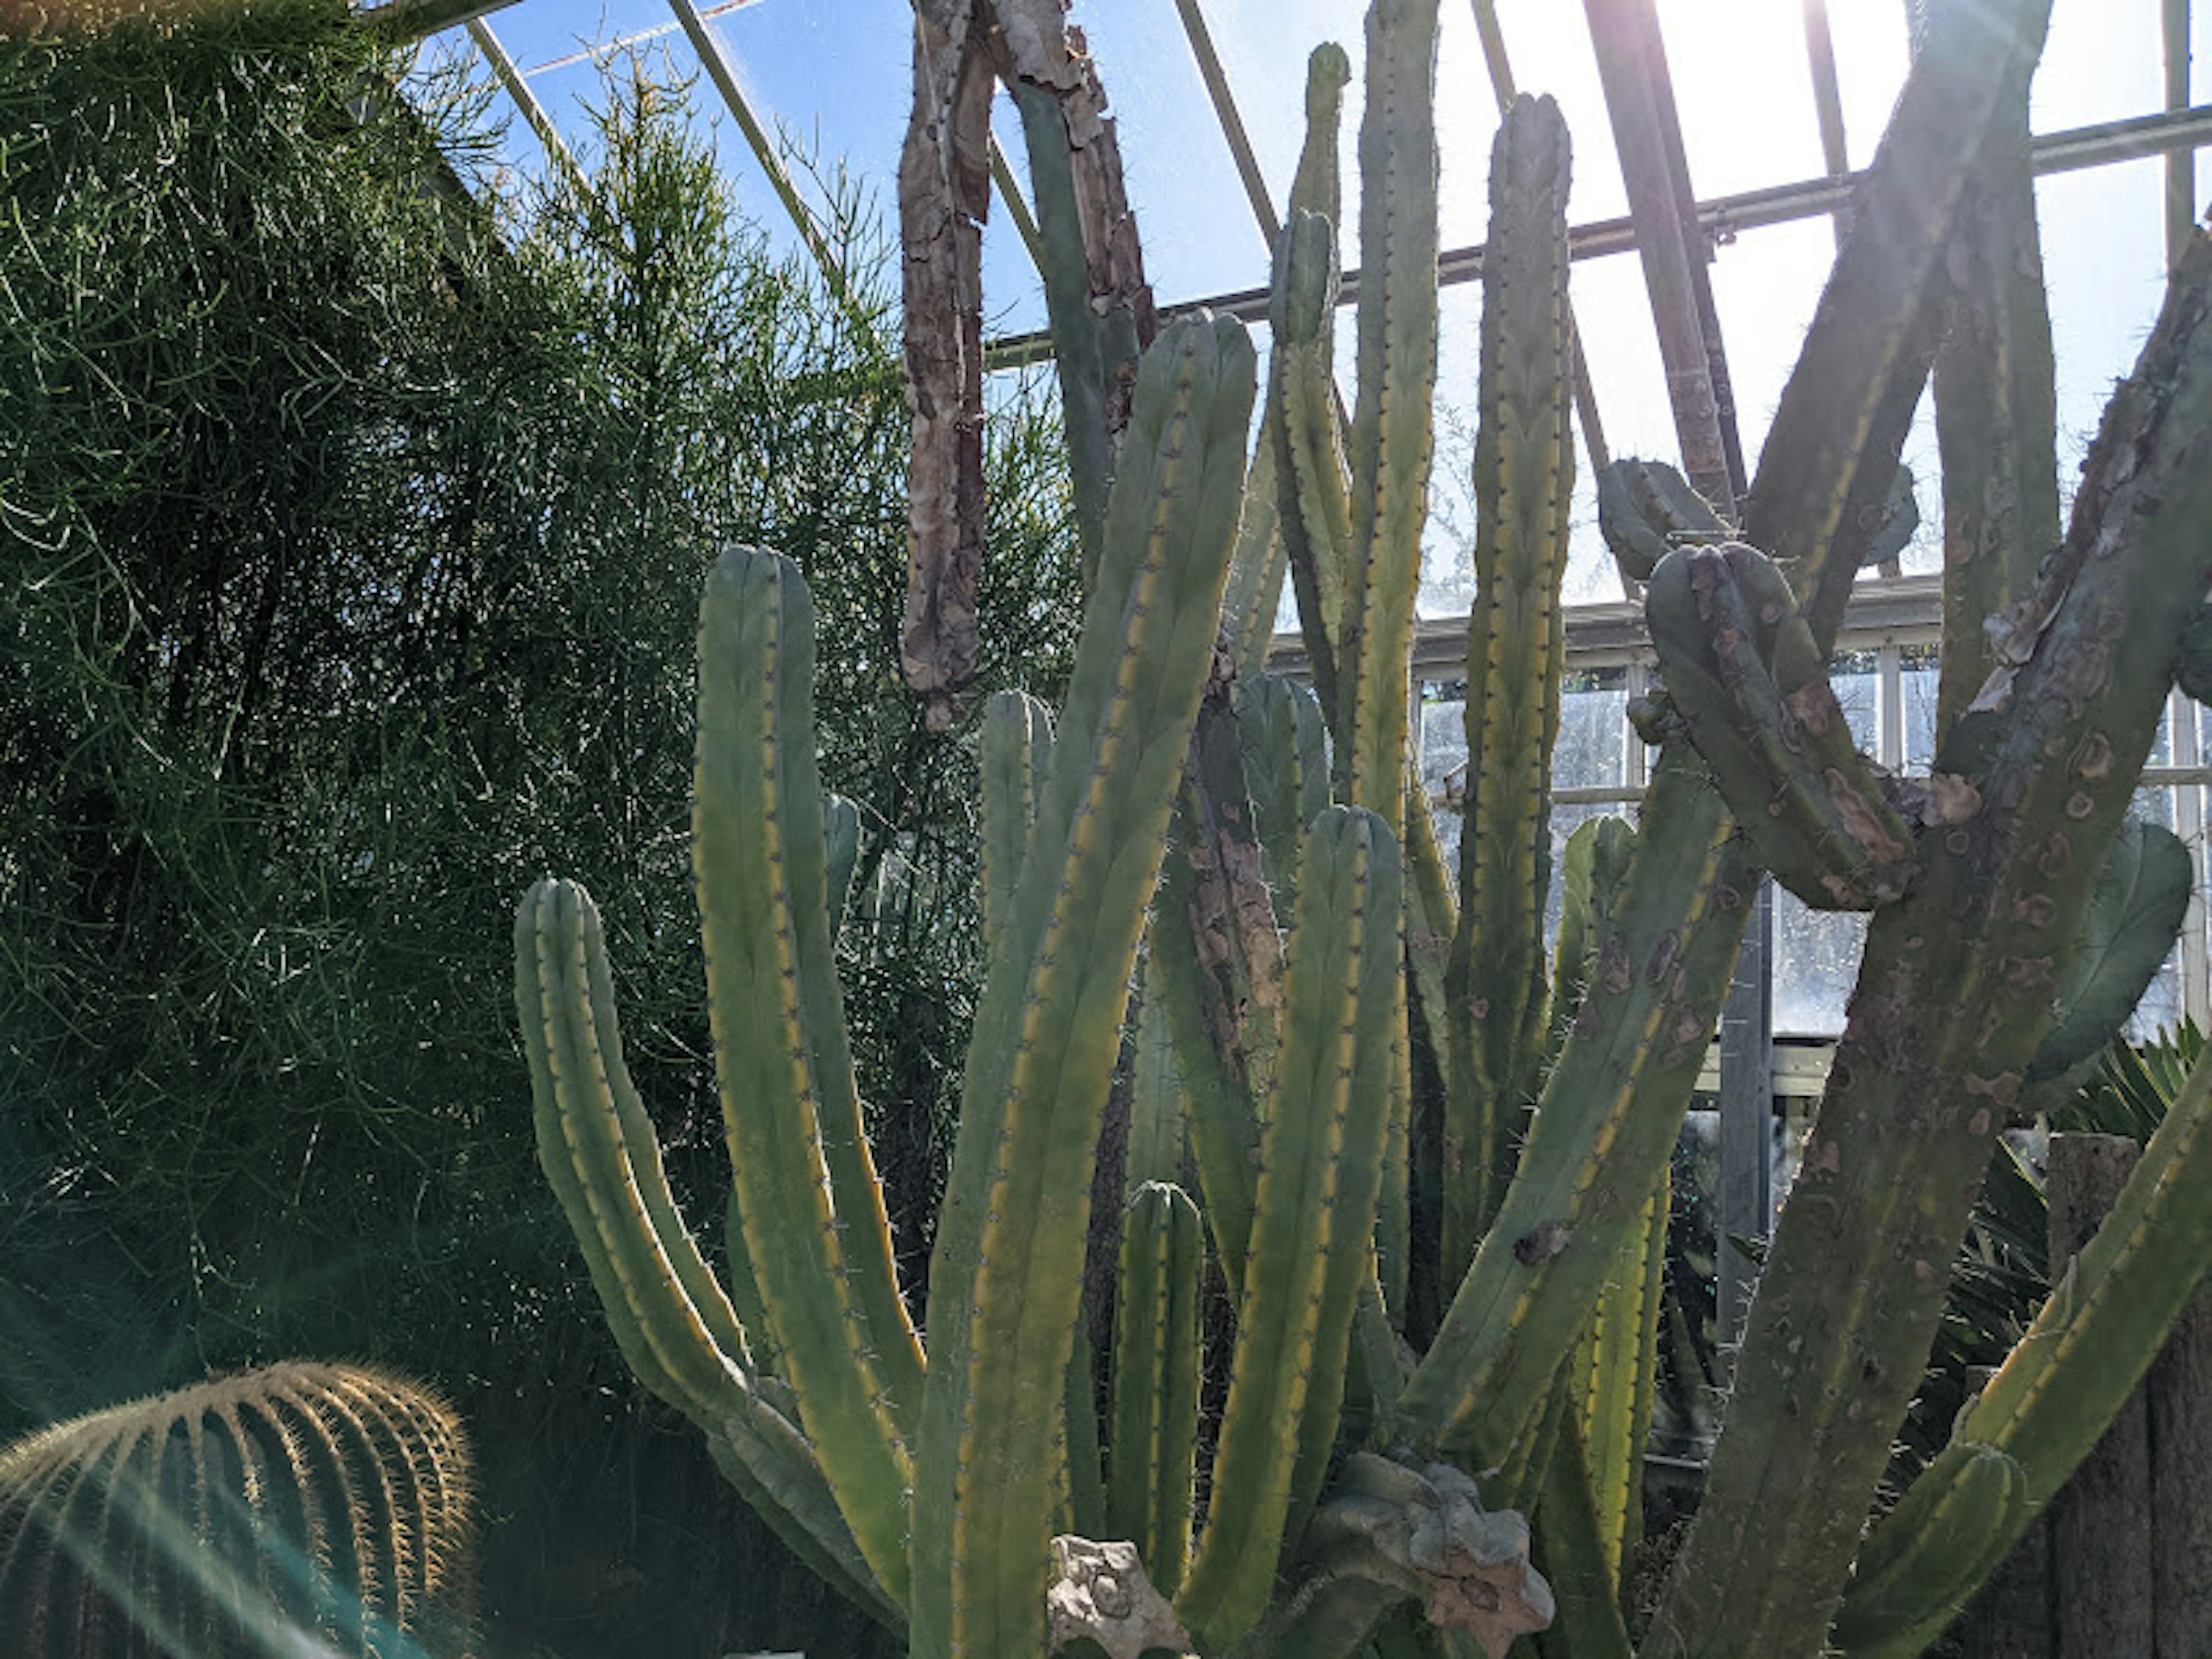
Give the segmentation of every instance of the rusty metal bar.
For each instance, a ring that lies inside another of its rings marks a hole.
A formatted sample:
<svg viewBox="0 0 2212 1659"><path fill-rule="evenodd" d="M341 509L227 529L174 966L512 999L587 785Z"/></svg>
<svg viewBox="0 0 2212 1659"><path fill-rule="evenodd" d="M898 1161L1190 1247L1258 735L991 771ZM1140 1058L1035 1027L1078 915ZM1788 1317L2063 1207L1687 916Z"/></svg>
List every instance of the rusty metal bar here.
<svg viewBox="0 0 2212 1659"><path fill-rule="evenodd" d="M1734 415L1709 283L1703 280L1709 251L1691 194L1653 0L1585 0L1585 9L1625 183L1686 472L1691 483L1729 518L1745 487L1740 450L1729 441Z"/></svg>

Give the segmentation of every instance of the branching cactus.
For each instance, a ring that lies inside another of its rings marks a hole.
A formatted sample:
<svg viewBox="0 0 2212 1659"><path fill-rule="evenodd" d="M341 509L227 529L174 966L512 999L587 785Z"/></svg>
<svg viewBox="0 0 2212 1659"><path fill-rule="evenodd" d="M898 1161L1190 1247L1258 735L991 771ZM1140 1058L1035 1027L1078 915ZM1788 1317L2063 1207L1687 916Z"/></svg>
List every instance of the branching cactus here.
<svg viewBox="0 0 2212 1659"><path fill-rule="evenodd" d="M1723 519L1656 462L1599 480L1604 536L1645 597L1666 690L1636 715L1662 753L1638 825L1599 822L1568 844L1558 946L1545 950L1571 456L1565 126L1548 100L1519 100L1494 146L1482 325L1465 811L1451 868L1408 752L1409 647L1425 519L1436 347L1435 0L1376 0L1367 22L1353 412L1334 390L1341 51L1314 55L1306 145L1277 254L1260 453L1245 458L1256 366L1237 325L1185 318L1144 353L1125 430L1101 418L1096 331L1066 324L1092 591L1066 708L1002 696L981 714L987 971L921 1331L898 1295L847 1047L830 939L850 829L814 766L810 605L790 566L750 549L723 556L702 608L696 860L720 1079L735 1173L726 1284L678 1218L622 1057L597 916L570 883L533 889L517 921L517 983L544 1156L623 1350L799 1554L930 1659L1028 1659L1070 1642L1232 1659L1500 1656L1525 1637L1567 1659L1917 1651L2050 1492L2118 1395L2108 1376L2147 1361L2212 1249L2177 1198L2203 1157L2203 1089L2176 1115L2107 1230L1922 1482L1869 1531L1877 1483L1929 1348L1953 1255L1997 1133L2118 1028L2176 929L2188 881L2171 842L2120 824L2169 686L2206 673L2212 246L2188 256L2135 376L2121 386L2061 541L2024 122L2049 0L1938 3L1738 522ZM1809 903L1871 913L1852 1018L1754 1305L1707 1498L1649 1621L1629 1611L1673 1149L1759 883L1768 871ZM1952 578L1936 775L1908 787L1855 750L1827 675L1850 583L1910 520L1897 455L1934 366ZM1113 1340L1093 1354L1080 1316L1089 1205L1116 1064L1131 1053L1129 1167ZM1308 683L1267 676L1264 646L1285 577L1298 600ZM1199 1312L1216 1268L1228 1319Z"/></svg>
<svg viewBox="0 0 2212 1659"><path fill-rule="evenodd" d="M141 1659L185 1654L204 1659L299 1652L366 1659L464 1659L472 1646L473 1498L471 1462L459 1423L448 1406L418 1385L364 1367L291 1361L70 1419L0 1449L0 1645L18 1659Z"/></svg>

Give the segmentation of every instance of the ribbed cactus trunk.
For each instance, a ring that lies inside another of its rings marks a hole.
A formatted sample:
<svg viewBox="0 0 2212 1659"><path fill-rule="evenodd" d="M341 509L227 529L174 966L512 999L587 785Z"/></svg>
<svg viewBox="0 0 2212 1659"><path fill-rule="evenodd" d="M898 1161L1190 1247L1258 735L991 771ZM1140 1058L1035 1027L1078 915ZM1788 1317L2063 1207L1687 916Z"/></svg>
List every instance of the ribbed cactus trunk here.
<svg viewBox="0 0 2212 1659"><path fill-rule="evenodd" d="M2066 539L2040 568L2050 471L2047 324L2036 278L2024 144L2027 80L2048 0L1947 0L1929 27L1738 524L1723 521L1667 467L1640 462L1598 481L1602 528L1648 617L1667 691L1633 712L1662 754L1640 823L1586 825L1559 872L1565 920L1548 964L1549 775L1562 702L1572 359L1567 298L1567 135L1548 100L1507 112L1492 155L1459 865L1450 868L1409 759L1410 655L1436 374L1436 0L1376 0L1368 18L1354 409L1347 420L1333 366L1345 54L1323 47L1309 65L1309 131L1274 264L1260 455L1246 465L1255 367L1242 328L1206 317L1169 328L1146 353L1117 440L1136 289L1086 315L1073 218L1047 238L1078 497L1094 577L1067 704L1011 695L982 713L982 912L990 965L975 1018L923 1343L891 1268L847 1052L830 922L858 820L815 773L807 602L773 555L733 550L715 569L702 625L699 810L694 824L718 1063L736 1170L726 1288L678 1218L624 1070L596 915L572 885L544 883L523 902L516 966L542 1151L618 1340L638 1376L706 1433L729 1477L808 1563L933 1659L1026 1659L1085 1637L1120 1659L1497 1659L1533 1632L1547 1659L1919 1651L2062 1479L2212 1256L2197 1179L2212 1069L2193 1082L2116 1212L1952 1442L1887 1517L1867 1531L1893 1431L1915 1389L1994 1137L2124 1020L2180 921L2187 859L2163 833L2119 826L2167 687L2212 688L2212 246L2185 259L2164 315L2096 447ZM1769 870L1809 904L1872 912L1851 1021L1752 1316L1706 1501L1648 1629L1632 1633L1623 1597L1639 1522L1667 1216L1668 1162ZM1894 538L1899 454L1948 319L1936 375L1954 589L1935 776L1905 787L1856 753L1826 659L1860 566ZM974 186L957 142L975 137L977 57L932 53L1007 6L924 8L917 126L925 184ZM1081 1328L1093 1163L1125 1048L1136 1057L1114 1330L1096 1354ZM917 444L974 388L975 312L917 356ZM1289 580L1310 684L1265 672L1275 597ZM1024 88L1035 149L1065 196L1076 161ZM946 646L924 688L946 721L959 678ZM1065 42L1056 9L1007 61ZM1200 1316L1217 1268L1234 1315Z"/></svg>

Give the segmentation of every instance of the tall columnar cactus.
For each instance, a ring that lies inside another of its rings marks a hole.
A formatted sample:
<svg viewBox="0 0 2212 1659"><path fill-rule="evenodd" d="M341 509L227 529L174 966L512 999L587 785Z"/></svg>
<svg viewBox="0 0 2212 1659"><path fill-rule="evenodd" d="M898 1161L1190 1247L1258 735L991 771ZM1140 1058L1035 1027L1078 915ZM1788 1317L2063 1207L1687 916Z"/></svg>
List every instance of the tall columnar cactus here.
<svg viewBox="0 0 2212 1659"><path fill-rule="evenodd" d="M1662 750L1641 821L1584 830L1562 870L1565 919L1547 972L1548 775L1562 701L1561 576L1571 475L1565 198L1568 144L1555 106L1521 100L1493 150L1475 459L1477 601L1471 618L1459 870L1449 869L1409 762L1409 641L1432 447L1436 0L1375 0L1360 139L1362 270L1352 418L1333 382L1341 53L1325 48L1309 82L1311 125L1276 258L1262 455L1243 465L1255 366L1235 325L1186 319L1146 353L1103 512L1088 515L1097 570L1066 706L995 699L981 720L984 915L990 962L975 1026L924 1339L900 1303L860 1129L827 917L844 838L814 771L803 586L774 556L726 554L708 586L695 831L720 1074L736 1170L726 1289L684 1229L625 1077L593 913L579 890L548 883L524 902L516 963L542 1147L619 1340L641 1377L709 1436L718 1460L794 1548L929 1658L1026 1659L1080 1635L1119 1655L1178 1645L1206 1659L1498 1654L1541 1630L1546 1655L1804 1658L1833 1634L1851 1651L1901 1655L1923 1640L2075 1455L2112 1390L2082 1369L2108 1343L2134 1364L2200 1274L2209 1247L2173 1198L2195 1165L2200 1102L1958 1439L1860 1548L1893 1428L1905 1411L1995 1135L2111 1030L2178 923L2172 848L2147 832L2115 841L2178 663L2193 685L2206 577L2212 247L2187 260L2136 375L2121 391L2063 544L2035 568L2033 504L1990 514L1990 489L1947 483L1948 532L1975 577L1948 627L1998 613L1986 650L1946 647L1945 726L1934 777L1899 783L1856 752L1827 679L1853 577L1903 522L1898 453L1948 318L1938 389L1946 474L2039 487L2050 442L2022 143L2027 81L2048 0L1948 0L1934 15L1739 523L1725 522L1656 463L1600 480L1601 513L1625 573L1647 586L1647 617L1668 690L1638 720ZM1709 1495L1647 1632L1623 1606L1648 1414L1668 1166L1758 884L1768 869L1810 903L1872 912L1851 1024L1757 1299ZM1138 1058L1115 1331L1094 1356L1080 1328L1081 1279L1102 1130L1142 934ZM1285 568L1301 608L1311 690L1262 672L1263 643ZM1233 1336L1207 1352L1201 1252L1226 1285ZM1070 403L1098 477L1096 402ZM1227 1382L1216 1421L1202 1419L1199 1376Z"/></svg>
<svg viewBox="0 0 2212 1659"><path fill-rule="evenodd" d="M473 1497L471 1463L459 1421L446 1404L418 1385L361 1366L289 1362L89 1414L44 1430L0 1450L0 1647L16 1659L143 1659L183 1653L207 1659L297 1652L376 1659L463 1659L472 1645Z"/></svg>

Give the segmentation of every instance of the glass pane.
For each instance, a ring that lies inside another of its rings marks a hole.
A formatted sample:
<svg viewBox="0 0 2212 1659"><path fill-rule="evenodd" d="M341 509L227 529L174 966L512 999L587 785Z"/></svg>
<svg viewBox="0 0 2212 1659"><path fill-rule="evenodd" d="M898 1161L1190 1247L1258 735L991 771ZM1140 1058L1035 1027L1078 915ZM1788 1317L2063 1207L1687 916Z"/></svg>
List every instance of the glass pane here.
<svg viewBox="0 0 2212 1659"><path fill-rule="evenodd" d="M1778 1036L1836 1036L1844 1030L1846 1002L1855 981L1865 938L1867 918L1858 912L1814 912L1778 884L1774 889L1774 938L1771 981L1773 1031Z"/></svg>
<svg viewBox="0 0 2212 1659"><path fill-rule="evenodd" d="M1869 755L1878 751L1879 654L1872 651L1838 652L1832 661L1830 672L1831 684L1842 707L1856 746Z"/></svg>
<svg viewBox="0 0 2212 1659"><path fill-rule="evenodd" d="M1553 787L1611 787L1621 782L1626 737L1626 670L1612 668L1568 674L1565 686L1560 728L1553 760Z"/></svg>
<svg viewBox="0 0 2212 1659"><path fill-rule="evenodd" d="M1902 651L1900 678L1905 747L1905 769L1908 773L1924 774L1932 764L1940 677L1937 653L1932 647L1912 647Z"/></svg>

